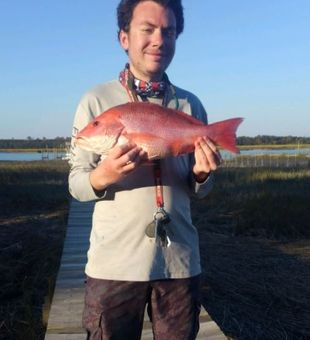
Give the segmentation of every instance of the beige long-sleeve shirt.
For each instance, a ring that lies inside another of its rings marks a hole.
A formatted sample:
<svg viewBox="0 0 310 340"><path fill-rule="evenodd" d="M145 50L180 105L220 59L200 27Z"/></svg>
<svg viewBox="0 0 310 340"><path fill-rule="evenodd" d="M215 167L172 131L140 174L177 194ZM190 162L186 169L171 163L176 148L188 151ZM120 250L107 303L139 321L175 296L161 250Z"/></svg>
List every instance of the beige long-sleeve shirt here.
<svg viewBox="0 0 310 340"><path fill-rule="evenodd" d="M74 121L71 156L71 168L69 178L69 189L72 196L81 201L96 200L95 204L86 269L86 274L93 278L117 280L138 281L145 281L168 278L187 278L201 273L198 234L192 223L190 208L190 195L193 193L201 197L205 196L211 189L213 182L213 175L209 176L206 182L202 184L195 183L191 170L193 165L193 155L188 155L167 158L161 161L161 172L163 187L165 209L169 214L171 221L168 226L168 233L172 244L167 248L163 248L156 243L154 238L149 238L145 232L147 226L153 219L153 214L157 210L154 185L153 170L152 166L142 166L127 176L121 181L110 186L101 194L94 191L89 180L89 172L96 167L102 156L81 149L74 146L74 135L96 116L112 107L129 101L127 92L118 81L116 80L98 86L84 95L77 109ZM201 103L193 94L176 87L177 100L171 96L168 101L168 107L175 108L178 101L178 109L207 123L206 113ZM153 99L157 103L161 103L157 99Z"/></svg>

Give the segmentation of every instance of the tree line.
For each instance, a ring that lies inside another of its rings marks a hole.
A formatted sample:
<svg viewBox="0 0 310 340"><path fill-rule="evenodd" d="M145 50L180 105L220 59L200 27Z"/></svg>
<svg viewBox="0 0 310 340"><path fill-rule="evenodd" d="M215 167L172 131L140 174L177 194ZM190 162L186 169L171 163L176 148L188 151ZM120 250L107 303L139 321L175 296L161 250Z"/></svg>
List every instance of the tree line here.
<svg viewBox="0 0 310 340"><path fill-rule="evenodd" d="M282 145L293 144L297 145L302 144L310 144L310 137L287 136L283 136L263 135L257 135L259 136L251 137L241 136L237 138L237 144L240 145Z"/></svg>
<svg viewBox="0 0 310 340"><path fill-rule="evenodd" d="M47 149L56 148L65 148L68 143L70 143L71 138L67 137L57 137L53 139L42 138L42 139L38 138L34 139L30 137L27 137L27 139L0 139L0 149L41 149L43 150L49 148Z"/></svg>
<svg viewBox="0 0 310 340"><path fill-rule="evenodd" d="M53 139L41 138L43 139L27 137L27 139L0 139L0 149L32 149L61 148L65 148L70 142L70 137L57 137ZM294 144L292 145L310 144L310 137L285 136L279 137L280 136L262 135L257 135L259 136L251 137L243 136L237 137L237 145L281 145Z"/></svg>

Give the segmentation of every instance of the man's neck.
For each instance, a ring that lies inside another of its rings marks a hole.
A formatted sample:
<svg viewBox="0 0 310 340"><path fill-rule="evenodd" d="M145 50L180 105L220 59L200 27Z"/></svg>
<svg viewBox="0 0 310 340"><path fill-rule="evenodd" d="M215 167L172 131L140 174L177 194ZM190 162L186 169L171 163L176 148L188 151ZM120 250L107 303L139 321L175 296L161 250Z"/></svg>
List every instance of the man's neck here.
<svg viewBox="0 0 310 340"><path fill-rule="evenodd" d="M159 82L164 80L164 73L162 72L154 74L142 74L138 72L136 72L136 70L129 66L129 69L134 78L140 80L148 82Z"/></svg>

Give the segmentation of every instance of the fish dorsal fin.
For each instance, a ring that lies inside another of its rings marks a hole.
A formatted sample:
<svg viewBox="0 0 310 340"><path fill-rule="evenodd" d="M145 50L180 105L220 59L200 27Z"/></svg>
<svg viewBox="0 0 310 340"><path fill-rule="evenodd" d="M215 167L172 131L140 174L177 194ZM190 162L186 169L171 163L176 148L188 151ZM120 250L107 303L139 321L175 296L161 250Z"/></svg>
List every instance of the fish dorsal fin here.
<svg viewBox="0 0 310 340"><path fill-rule="evenodd" d="M206 125L205 123L194 117L190 115L185 113L186 112L179 111L172 109L168 109L174 112L179 115L183 116L184 119L190 124L197 125L201 126Z"/></svg>

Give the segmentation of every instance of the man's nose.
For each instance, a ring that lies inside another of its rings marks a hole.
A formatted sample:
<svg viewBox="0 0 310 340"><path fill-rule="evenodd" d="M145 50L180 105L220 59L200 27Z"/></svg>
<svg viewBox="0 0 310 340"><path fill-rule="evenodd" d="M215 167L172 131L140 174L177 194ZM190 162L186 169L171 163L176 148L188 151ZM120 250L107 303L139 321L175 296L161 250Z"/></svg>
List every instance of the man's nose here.
<svg viewBox="0 0 310 340"><path fill-rule="evenodd" d="M156 29L153 34L152 41L153 45L156 46L162 46L164 43L165 39L164 32L160 29Z"/></svg>

